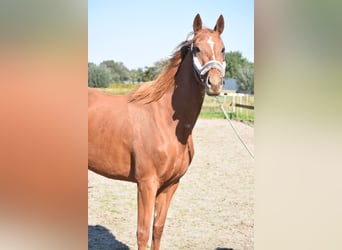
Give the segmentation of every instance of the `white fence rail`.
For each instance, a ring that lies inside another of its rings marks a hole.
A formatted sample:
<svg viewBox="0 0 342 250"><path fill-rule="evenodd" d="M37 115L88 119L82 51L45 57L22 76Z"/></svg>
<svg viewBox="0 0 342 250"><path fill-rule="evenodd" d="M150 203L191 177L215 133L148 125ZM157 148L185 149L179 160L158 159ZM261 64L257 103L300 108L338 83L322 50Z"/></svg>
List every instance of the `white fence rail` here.
<svg viewBox="0 0 342 250"><path fill-rule="evenodd" d="M249 110L254 110L254 105L250 105L250 101L249 100L252 96L253 98L255 97L248 94L238 93L222 93L219 95L223 97L223 104L227 104L227 101L230 101L229 108L229 112L238 112L240 113L245 112L248 116ZM253 102L254 104L254 99Z"/></svg>

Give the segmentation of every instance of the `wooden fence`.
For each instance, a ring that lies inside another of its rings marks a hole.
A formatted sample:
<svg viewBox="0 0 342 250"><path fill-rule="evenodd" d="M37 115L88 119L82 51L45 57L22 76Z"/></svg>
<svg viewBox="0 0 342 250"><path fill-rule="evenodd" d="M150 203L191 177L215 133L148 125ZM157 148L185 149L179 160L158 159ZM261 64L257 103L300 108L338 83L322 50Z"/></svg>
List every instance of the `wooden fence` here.
<svg viewBox="0 0 342 250"><path fill-rule="evenodd" d="M242 114L246 117L248 117L252 115L254 116L254 95L245 94L241 93L221 93L220 95L223 100L224 107L228 107L228 110L225 110L229 113L233 113L238 114L238 113Z"/></svg>

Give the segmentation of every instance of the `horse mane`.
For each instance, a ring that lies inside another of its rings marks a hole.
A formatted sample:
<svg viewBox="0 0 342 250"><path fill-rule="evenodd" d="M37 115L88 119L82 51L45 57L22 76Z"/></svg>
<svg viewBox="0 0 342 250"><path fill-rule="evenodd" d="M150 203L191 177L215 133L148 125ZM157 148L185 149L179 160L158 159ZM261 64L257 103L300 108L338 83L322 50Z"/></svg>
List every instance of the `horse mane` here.
<svg viewBox="0 0 342 250"><path fill-rule="evenodd" d="M154 81L144 83L139 86L135 91L131 93L129 98L129 102L143 101L145 103L150 103L159 100L171 86L173 86L175 82L175 77L181 64L187 53L193 41L193 39L187 40L178 45L175 51L169 61L169 63L166 67L158 76Z"/></svg>

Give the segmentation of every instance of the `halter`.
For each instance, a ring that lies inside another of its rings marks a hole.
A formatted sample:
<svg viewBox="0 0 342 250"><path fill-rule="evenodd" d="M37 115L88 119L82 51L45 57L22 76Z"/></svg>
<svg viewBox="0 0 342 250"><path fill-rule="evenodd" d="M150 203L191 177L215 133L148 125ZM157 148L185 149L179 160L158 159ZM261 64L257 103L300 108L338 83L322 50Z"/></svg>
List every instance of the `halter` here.
<svg viewBox="0 0 342 250"><path fill-rule="evenodd" d="M197 73L198 78L199 78L202 83L205 83L208 79L203 78L203 77L210 69L215 68L219 70L223 78L225 74L226 62L224 61L223 60L222 65L219 61L215 60L211 60L206 63L202 66L200 62L193 52L193 44L191 44L191 49L193 56L193 62L194 68Z"/></svg>

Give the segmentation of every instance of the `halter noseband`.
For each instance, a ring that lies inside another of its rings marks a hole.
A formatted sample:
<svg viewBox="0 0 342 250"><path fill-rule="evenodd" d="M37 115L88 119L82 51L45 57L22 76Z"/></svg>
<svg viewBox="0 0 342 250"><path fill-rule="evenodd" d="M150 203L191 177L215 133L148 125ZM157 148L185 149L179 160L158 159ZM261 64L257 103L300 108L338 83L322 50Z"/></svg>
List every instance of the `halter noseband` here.
<svg viewBox="0 0 342 250"><path fill-rule="evenodd" d="M203 77L210 69L215 68L219 70L223 78L225 74L226 62L224 61L223 60L222 65L219 61L215 60L211 60L206 63L202 66L200 62L196 56L193 50L193 44L191 44L191 51L193 55L193 62L194 68L196 72L198 77L202 83L206 83L204 82L208 79L203 78Z"/></svg>

